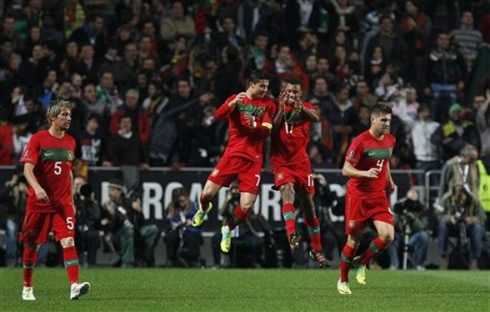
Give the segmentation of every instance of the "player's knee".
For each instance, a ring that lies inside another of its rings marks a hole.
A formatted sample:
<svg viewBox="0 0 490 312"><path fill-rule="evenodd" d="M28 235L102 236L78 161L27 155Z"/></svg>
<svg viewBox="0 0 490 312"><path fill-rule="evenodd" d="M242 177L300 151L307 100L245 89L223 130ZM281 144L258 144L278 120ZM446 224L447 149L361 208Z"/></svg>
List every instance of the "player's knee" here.
<svg viewBox="0 0 490 312"><path fill-rule="evenodd" d="M289 184L282 185L280 188L281 193L284 201L291 202L291 203L294 202L295 192L294 187L292 183L287 183Z"/></svg>
<svg viewBox="0 0 490 312"><path fill-rule="evenodd" d="M387 233L380 235L380 239L382 240L384 244L390 244L394 239L394 232L393 234L391 233Z"/></svg>
<svg viewBox="0 0 490 312"><path fill-rule="evenodd" d="M253 210L253 203L247 203L249 202L241 204L240 203L240 208L245 212L247 212L251 210L252 208Z"/></svg>
<svg viewBox="0 0 490 312"><path fill-rule="evenodd" d="M63 248L71 247L75 245L75 242L73 237L66 237L68 238L64 238L60 240L60 242Z"/></svg>

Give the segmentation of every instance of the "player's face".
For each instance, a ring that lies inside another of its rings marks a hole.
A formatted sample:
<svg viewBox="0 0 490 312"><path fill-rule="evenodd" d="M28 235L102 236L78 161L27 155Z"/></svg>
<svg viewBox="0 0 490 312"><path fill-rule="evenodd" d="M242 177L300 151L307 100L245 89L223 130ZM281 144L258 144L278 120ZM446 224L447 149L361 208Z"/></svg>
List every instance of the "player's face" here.
<svg viewBox="0 0 490 312"><path fill-rule="evenodd" d="M60 112L56 117L53 122L54 126L59 129L63 131L67 131L70 127L71 121L71 111L70 109L66 107L62 107Z"/></svg>
<svg viewBox="0 0 490 312"><path fill-rule="evenodd" d="M286 101L288 105L293 105L295 101L300 100L301 100L302 94L301 86L299 85L292 84L288 83L286 86L285 91L287 97Z"/></svg>
<svg viewBox="0 0 490 312"><path fill-rule="evenodd" d="M264 97L267 93L269 85L269 81L267 80L260 80L256 83L251 83L250 86L250 90L251 88L253 98L260 98Z"/></svg>
<svg viewBox="0 0 490 312"><path fill-rule="evenodd" d="M390 129L391 119L391 114L381 114L379 115L375 115L371 116L371 125L377 134L382 135L388 133Z"/></svg>

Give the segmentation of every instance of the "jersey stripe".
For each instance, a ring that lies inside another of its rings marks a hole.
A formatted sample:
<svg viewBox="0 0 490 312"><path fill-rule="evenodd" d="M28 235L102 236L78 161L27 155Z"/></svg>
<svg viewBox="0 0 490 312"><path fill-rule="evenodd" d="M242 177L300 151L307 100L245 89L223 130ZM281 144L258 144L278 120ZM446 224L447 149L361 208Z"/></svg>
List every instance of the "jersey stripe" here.
<svg viewBox="0 0 490 312"><path fill-rule="evenodd" d="M59 148L57 149L45 149L41 150L41 160L63 161L71 161L75 158L73 152L69 149L65 149Z"/></svg>

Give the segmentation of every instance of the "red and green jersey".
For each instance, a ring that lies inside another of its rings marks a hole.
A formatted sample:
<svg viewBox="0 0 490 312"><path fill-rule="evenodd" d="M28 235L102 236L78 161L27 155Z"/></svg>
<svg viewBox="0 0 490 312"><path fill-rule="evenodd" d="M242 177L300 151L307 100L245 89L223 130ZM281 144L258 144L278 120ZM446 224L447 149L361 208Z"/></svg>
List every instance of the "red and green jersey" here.
<svg viewBox="0 0 490 312"><path fill-rule="evenodd" d="M392 152L396 139L392 134L385 134L382 140L378 140L372 136L369 130L362 133L353 140L347 151L346 160L352 164L358 170L366 171L372 168L379 168L380 172L377 178L350 178L348 182L348 194L351 196L369 196L386 190L387 172Z"/></svg>
<svg viewBox="0 0 490 312"><path fill-rule="evenodd" d="M73 163L76 144L74 138L67 134L61 138L57 138L51 135L48 130L43 130L32 136L22 155L20 162L34 164L34 174L41 187L45 190L49 199L48 203L37 200L34 190L30 185L29 188L27 206L27 210L32 210L40 212L52 212L61 210L67 207L72 207L71 172Z"/></svg>
<svg viewBox="0 0 490 312"><path fill-rule="evenodd" d="M305 118L304 114L295 113L293 107L288 104L285 108L284 116L277 133L272 137L272 141L270 155L271 164L274 167L285 165L289 165L310 161L307 153L307 145L310 139L309 131L311 123L311 121ZM305 102L304 105L305 109L313 110L315 109L312 104Z"/></svg>
<svg viewBox="0 0 490 312"><path fill-rule="evenodd" d="M245 97L242 102L237 103L235 108L231 111L228 105L237 95L231 95L216 111L214 116L218 119L223 119L228 118L229 124L229 138L225 153L228 157L239 156L255 161L263 162L263 151L266 137L269 135L269 129L262 125L267 123L271 128L275 105L272 99L268 98L254 100ZM253 128L249 126L245 117L246 113L252 115L258 128Z"/></svg>

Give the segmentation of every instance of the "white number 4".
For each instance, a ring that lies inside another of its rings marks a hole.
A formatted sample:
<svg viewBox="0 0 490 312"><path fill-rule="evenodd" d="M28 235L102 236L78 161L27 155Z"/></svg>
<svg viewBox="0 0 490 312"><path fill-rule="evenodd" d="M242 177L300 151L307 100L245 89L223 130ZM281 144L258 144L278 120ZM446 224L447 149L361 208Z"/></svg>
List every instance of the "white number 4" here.
<svg viewBox="0 0 490 312"><path fill-rule="evenodd" d="M60 175L62 170L61 164L63 163L60 161L56 161L54 167L54 171L55 175Z"/></svg>
<svg viewBox="0 0 490 312"><path fill-rule="evenodd" d="M66 222L68 230L73 230L74 226L73 219L72 217L67 217L66 220Z"/></svg>

